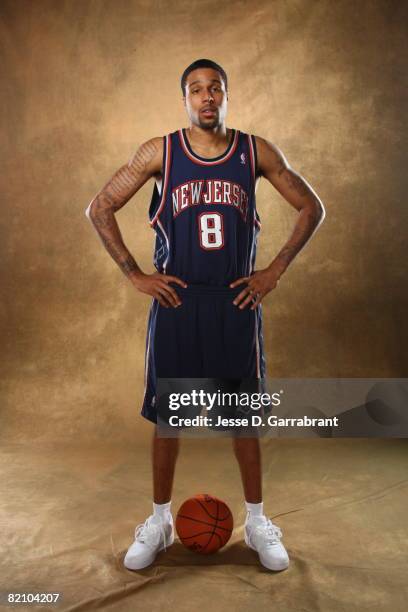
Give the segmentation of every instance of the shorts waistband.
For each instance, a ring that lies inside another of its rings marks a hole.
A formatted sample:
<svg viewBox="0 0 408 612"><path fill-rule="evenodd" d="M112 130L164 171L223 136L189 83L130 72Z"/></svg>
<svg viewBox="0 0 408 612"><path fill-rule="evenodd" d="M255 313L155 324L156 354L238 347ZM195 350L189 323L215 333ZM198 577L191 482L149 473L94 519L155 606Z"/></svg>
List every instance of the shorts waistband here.
<svg viewBox="0 0 408 612"><path fill-rule="evenodd" d="M217 286L205 285L189 284L186 288L181 286L176 283L171 282L170 284L177 292L181 296L189 297L190 296L212 296L215 298L232 298L240 293L246 285L243 283L236 287L232 288L228 286Z"/></svg>

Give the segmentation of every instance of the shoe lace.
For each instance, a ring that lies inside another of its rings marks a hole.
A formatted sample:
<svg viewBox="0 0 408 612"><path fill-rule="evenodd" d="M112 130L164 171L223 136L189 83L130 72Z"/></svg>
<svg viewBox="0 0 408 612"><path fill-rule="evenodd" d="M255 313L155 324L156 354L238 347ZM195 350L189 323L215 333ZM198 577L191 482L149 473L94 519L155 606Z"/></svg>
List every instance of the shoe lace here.
<svg viewBox="0 0 408 612"><path fill-rule="evenodd" d="M258 525L254 528L254 532L264 538L266 545L271 545L279 543L280 539L282 536L282 532L280 528L276 525L272 523L271 519L268 519L265 525Z"/></svg>
<svg viewBox="0 0 408 612"><path fill-rule="evenodd" d="M151 516L145 522L138 525L135 529L135 540L139 542L144 543L149 546L153 548L159 544L161 534L163 536L164 546L164 550L167 550L167 538L164 526L162 521L157 524L151 522Z"/></svg>

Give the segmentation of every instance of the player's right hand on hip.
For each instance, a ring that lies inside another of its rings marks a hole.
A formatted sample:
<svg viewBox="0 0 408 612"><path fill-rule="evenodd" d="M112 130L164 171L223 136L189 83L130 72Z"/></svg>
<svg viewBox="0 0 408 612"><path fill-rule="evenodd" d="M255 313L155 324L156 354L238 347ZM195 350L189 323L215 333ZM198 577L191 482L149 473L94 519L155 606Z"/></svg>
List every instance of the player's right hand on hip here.
<svg viewBox="0 0 408 612"><path fill-rule="evenodd" d="M142 273L137 275L132 276L131 281L138 290L152 296L163 306L167 308L171 306L174 307L181 305L181 301L174 288L169 285L170 281L176 283L185 288L187 287L187 284L176 276L169 275L156 272L155 273L149 274Z"/></svg>

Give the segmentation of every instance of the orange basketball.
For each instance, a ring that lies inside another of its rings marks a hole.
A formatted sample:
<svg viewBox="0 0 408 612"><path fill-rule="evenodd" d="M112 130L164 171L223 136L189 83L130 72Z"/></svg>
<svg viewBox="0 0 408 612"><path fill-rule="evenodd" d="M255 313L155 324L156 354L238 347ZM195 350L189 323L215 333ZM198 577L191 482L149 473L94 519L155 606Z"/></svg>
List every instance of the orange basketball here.
<svg viewBox="0 0 408 612"><path fill-rule="evenodd" d="M223 501L217 498L207 494L197 494L184 502L179 509L176 518L175 524L177 533L182 543L189 549L202 554L209 554L214 553L226 544L230 538L233 527L233 519L231 511Z"/></svg>

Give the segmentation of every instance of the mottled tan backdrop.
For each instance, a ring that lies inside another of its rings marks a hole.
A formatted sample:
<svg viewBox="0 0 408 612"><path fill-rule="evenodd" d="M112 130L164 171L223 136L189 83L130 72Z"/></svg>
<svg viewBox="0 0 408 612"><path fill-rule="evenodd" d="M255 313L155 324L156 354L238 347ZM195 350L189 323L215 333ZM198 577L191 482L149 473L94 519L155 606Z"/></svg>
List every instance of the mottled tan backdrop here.
<svg viewBox="0 0 408 612"><path fill-rule="evenodd" d="M237 1L3 0L0 6L2 91L1 122L2 145L1 197L3 353L2 435L10 440L86 439L134 442L152 428L138 415L142 398L145 336L150 297L137 293L105 251L84 212L95 193L144 140L188 125L178 79L190 61L209 56L224 67L229 77L229 111L226 125L266 137L280 147L292 165L311 183L326 205L327 217L322 227L287 271L276 290L264 302L264 332L269 377L406 376L407 289L406 258L406 162L403 158L402 139L407 101L403 93L407 62L406 3L395 0L348 1L266 0ZM263 178L257 193L262 226L257 268L267 265L289 235L297 214ZM145 271L152 271L153 231L149 228L147 212L152 190L151 181L117 215L127 245Z"/></svg>
<svg viewBox="0 0 408 612"><path fill-rule="evenodd" d="M290 559L288 571L273 574L260 566L257 554L243 543L245 512L239 470L228 439L183 440L172 497L173 514L188 496L204 491L226 500L234 516L234 529L229 543L218 554L204 557L186 550L178 540L147 569L131 573L122 563L136 527L151 513L152 486L149 448L152 426L139 415L143 392L145 335L150 297L136 292L105 250L84 212L94 195L144 140L188 125L181 98L180 75L191 61L208 56L224 66L230 82L228 126L263 136L276 143L321 196L327 211L326 221L264 302L264 333L269 377L403 377L407 375L406 168L401 142L406 125L407 3L397 0L201 0L152 1L110 0L2 0L0 4L1 140L2 375L0 443L0 600L7 591L62 593L60 611L107 610L120 612L210 609L215 612L259 610L343 612L404 612L408 609L407 568L407 440L315 439L262 439L264 512L281 528ZM257 193L262 226L257 268L267 265L289 236L297 214L263 178ZM149 182L117 215L125 241L144 271L152 272L154 234L147 222L153 183Z"/></svg>

